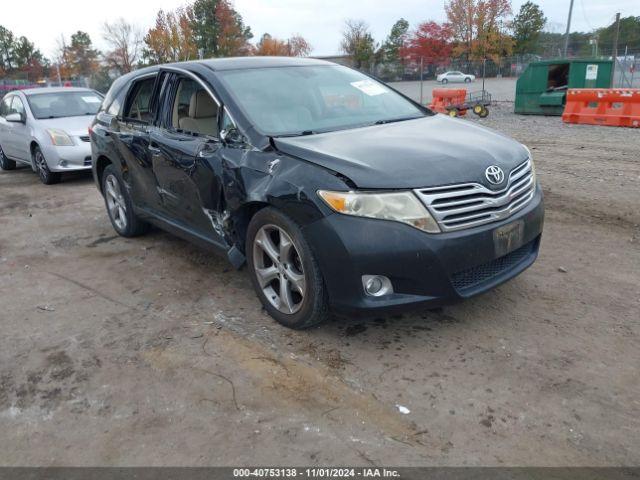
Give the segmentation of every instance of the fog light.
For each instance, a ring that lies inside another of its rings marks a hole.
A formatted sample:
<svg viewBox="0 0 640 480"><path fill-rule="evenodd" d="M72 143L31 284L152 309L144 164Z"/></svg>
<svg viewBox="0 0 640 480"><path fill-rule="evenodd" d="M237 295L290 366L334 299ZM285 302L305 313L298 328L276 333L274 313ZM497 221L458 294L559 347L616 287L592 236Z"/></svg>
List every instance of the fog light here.
<svg viewBox="0 0 640 480"><path fill-rule="evenodd" d="M60 160L59 162L59 166L64 167L68 166L67 165L67 161L65 160Z"/></svg>
<svg viewBox="0 0 640 480"><path fill-rule="evenodd" d="M379 275L363 275L362 278L363 286L366 294L370 296L378 297L386 295L393 293L393 288L391 282L387 277Z"/></svg>

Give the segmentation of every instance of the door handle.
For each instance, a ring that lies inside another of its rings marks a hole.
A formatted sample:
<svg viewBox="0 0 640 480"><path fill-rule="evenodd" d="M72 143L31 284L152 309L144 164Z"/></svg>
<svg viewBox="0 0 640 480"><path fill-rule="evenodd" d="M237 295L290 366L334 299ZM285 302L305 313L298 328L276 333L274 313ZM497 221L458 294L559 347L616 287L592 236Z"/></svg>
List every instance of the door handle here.
<svg viewBox="0 0 640 480"><path fill-rule="evenodd" d="M160 148L154 143L150 143L148 149L149 152L153 154L160 154L161 152Z"/></svg>

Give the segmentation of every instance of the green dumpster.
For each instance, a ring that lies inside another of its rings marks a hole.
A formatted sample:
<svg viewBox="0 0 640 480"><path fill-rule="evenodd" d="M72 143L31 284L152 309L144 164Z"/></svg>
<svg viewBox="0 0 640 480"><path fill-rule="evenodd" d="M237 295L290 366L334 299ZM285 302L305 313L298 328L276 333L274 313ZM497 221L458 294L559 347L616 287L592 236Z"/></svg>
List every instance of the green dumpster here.
<svg viewBox="0 0 640 480"><path fill-rule="evenodd" d="M515 114L562 115L566 99L566 92L568 88L610 88L612 61L597 59L557 59L530 63L518 80L516 85Z"/></svg>

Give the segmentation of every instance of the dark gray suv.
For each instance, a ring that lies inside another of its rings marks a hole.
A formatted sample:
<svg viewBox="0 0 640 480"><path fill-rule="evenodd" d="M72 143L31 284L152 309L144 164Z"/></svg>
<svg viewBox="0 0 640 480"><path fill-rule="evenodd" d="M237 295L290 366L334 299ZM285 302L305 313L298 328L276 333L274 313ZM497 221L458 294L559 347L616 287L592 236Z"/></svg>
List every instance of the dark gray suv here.
<svg viewBox="0 0 640 480"><path fill-rule="evenodd" d="M539 250L543 221L543 201L529 149L501 134L466 121L435 114L374 79L346 67L311 59L246 57L181 63L138 70L117 80L106 97L91 129L93 172L115 231L124 236L142 235L150 223L223 253L236 268L247 264L256 292L268 312L281 323L292 328L306 328L326 318L333 311L381 314L418 307L431 308L475 295L514 277L533 263Z"/></svg>

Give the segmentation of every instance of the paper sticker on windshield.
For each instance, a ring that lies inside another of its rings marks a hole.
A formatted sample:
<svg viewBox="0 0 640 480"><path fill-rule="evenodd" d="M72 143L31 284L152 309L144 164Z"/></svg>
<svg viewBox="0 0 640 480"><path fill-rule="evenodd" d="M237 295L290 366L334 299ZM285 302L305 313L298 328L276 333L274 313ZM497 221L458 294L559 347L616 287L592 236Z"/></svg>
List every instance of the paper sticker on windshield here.
<svg viewBox="0 0 640 480"><path fill-rule="evenodd" d="M361 81L351 82L351 85L364 93L369 96L375 96L389 92L386 88L379 84L370 80L363 80Z"/></svg>
<svg viewBox="0 0 640 480"><path fill-rule="evenodd" d="M83 96L82 99L87 103L101 103L101 101L99 98L92 96Z"/></svg>

